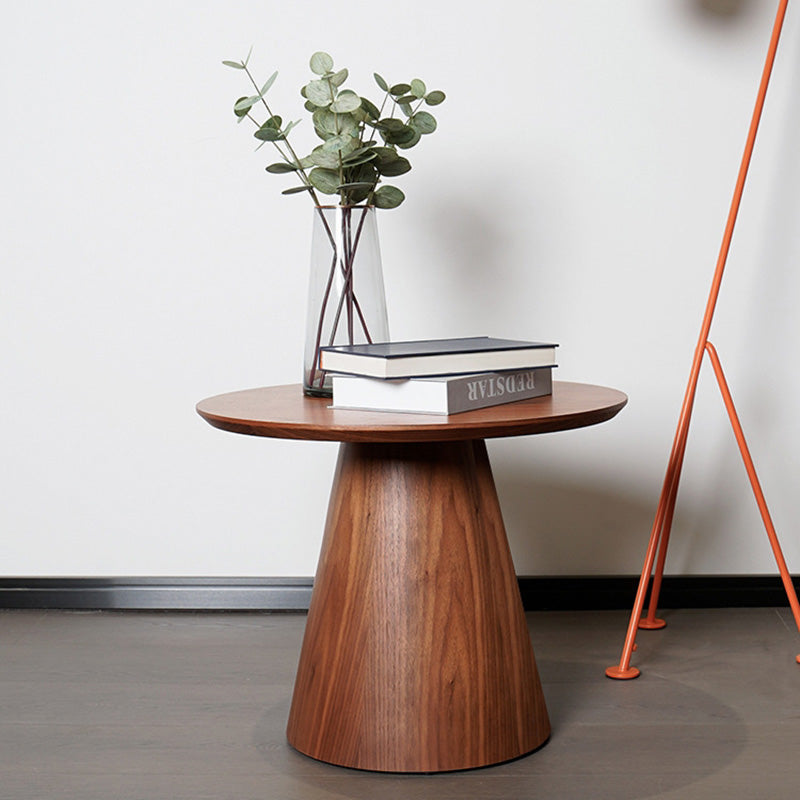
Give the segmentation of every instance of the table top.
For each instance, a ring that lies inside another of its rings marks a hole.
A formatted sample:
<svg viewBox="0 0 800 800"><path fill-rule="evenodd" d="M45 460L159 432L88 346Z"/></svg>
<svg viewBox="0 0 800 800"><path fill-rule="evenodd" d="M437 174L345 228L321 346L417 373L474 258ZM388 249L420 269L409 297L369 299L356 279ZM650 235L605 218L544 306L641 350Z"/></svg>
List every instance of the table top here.
<svg viewBox="0 0 800 800"><path fill-rule="evenodd" d="M585 427L603 422L615 416L627 404L627 395L614 389L586 384L556 381L553 385L553 394L448 416L367 411L330 408L330 398L305 397L300 384L249 389L210 397L197 404L197 412L214 427L237 433L277 438L331 441L396 442L454 441L534 434Z"/></svg>

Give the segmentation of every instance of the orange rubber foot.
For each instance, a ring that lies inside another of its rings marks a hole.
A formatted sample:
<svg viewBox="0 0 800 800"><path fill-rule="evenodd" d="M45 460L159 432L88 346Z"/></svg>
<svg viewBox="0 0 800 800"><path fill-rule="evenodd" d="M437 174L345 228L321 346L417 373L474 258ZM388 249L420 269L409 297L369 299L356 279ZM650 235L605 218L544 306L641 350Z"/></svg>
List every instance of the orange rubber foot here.
<svg viewBox="0 0 800 800"><path fill-rule="evenodd" d="M665 620L658 618L649 619L647 618L642 618L638 624L638 629L655 630L664 628L667 624Z"/></svg>
<svg viewBox="0 0 800 800"><path fill-rule="evenodd" d="M617 680L628 680L636 678L641 674L639 669L635 667L628 667L628 669L621 669L619 665L615 665L606 669L605 673L607 677Z"/></svg>

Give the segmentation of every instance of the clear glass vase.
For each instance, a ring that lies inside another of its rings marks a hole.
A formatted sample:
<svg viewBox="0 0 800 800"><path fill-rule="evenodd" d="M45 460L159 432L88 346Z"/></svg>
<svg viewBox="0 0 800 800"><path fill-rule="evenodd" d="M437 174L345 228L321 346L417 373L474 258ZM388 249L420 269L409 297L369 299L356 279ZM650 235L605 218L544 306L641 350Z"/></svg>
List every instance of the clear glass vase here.
<svg viewBox="0 0 800 800"><path fill-rule="evenodd" d="M384 342L389 340L387 311L375 211L372 206L328 206L314 208L304 362L304 393L315 396L331 396L331 378L319 368L319 348L323 346L372 342Z"/></svg>

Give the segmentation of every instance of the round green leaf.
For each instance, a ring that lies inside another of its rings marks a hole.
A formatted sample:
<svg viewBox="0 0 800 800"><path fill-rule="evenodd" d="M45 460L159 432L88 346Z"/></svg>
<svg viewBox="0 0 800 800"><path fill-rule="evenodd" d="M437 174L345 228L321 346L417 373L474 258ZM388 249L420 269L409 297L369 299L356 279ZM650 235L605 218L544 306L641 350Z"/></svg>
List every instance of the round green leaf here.
<svg viewBox="0 0 800 800"><path fill-rule="evenodd" d="M384 78L377 73L374 73L374 78L379 87L382 91L387 92L389 91L389 87L387 83Z"/></svg>
<svg viewBox="0 0 800 800"><path fill-rule="evenodd" d="M292 164L284 162L277 162L266 167L266 171L272 174L284 174L297 171L298 167Z"/></svg>
<svg viewBox="0 0 800 800"><path fill-rule="evenodd" d="M389 144L400 145L410 141L416 136L416 130L403 124L400 128L391 129L387 131L383 131L382 135L385 141Z"/></svg>
<svg viewBox="0 0 800 800"><path fill-rule="evenodd" d="M330 88L326 81L322 80L313 80L305 86L307 99L319 107L328 107L332 101Z"/></svg>
<svg viewBox="0 0 800 800"><path fill-rule="evenodd" d="M346 199L346 205L356 205L366 200L374 187L370 185L370 188L358 188L347 190Z"/></svg>
<svg viewBox="0 0 800 800"><path fill-rule="evenodd" d="M338 94L336 98L330 106L330 110L335 113L342 114L354 111L360 107L361 103L361 98L354 92L350 90L344 90Z"/></svg>
<svg viewBox="0 0 800 800"><path fill-rule="evenodd" d="M254 104L260 100L259 96L242 97L235 103L234 108L234 112L242 111L246 112L250 110Z"/></svg>
<svg viewBox="0 0 800 800"><path fill-rule="evenodd" d="M306 185L294 187L282 191L282 195L289 195L307 191L310 191L311 187Z"/></svg>
<svg viewBox="0 0 800 800"><path fill-rule="evenodd" d="M237 117L245 117L248 113L252 105L242 105L244 100L249 100L249 97L242 97L238 98L234 105L234 112Z"/></svg>
<svg viewBox="0 0 800 800"><path fill-rule="evenodd" d="M312 120L315 127L321 131L332 134L338 133L337 126L337 115L326 109L317 108L312 115Z"/></svg>
<svg viewBox="0 0 800 800"><path fill-rule="evenodd" d="M416 98L413 94L409 94L401 97L395 101L399 104L410 104L419 98Z"/></svg>
<svg viewBox="0 0 800 800"><path fill-rule="evenodd" d="M330 81L334 86L338 86L342 85L347 78L349 74L348 70L345 68L343 68L330 77Z"/></svg>
<svg viewBox="0 0 800 800"><path fill-rule="evenodd" d="M386 209L394 208L400 205L406 197L402 191L392 186L385 185L378 188L374 195L374 203L376 207Z"/></svg>
<svg viewBox="0 0 800 800"><path fill-rule="evenodd" d="M367 98L361 97L361 108L367 113L368 117L372 120L377 120L380 115L379 109L370 101Z"/></svg>
<svg viewBox="0 0 800 800"><path fill-rule="evenodd" d="M368 115L361 105L358 109L356 109L349 114L358 125L368 122L370 119Z"/></svg>
<svg viewBox="0 0 800 800"><path fill-rule="evenodd" d="M228 60L222 60L222 64L233 68L241 70L246 69L242 63Z"/></svg>
<svg viewBox="0 0 800 800"><path fill-rule="evenodd" d="M388 132L399 131L406 127L404 121L394 118L385 118L378 121L375 126L378 130Z"/></svg>
<svg viewBox="0 0 800 800"><path fill-rule="evenodd" d="M340 113L335 115L339 128L339 133L346 134L353 136L358 136L358 131L359 123L357 119L358 111L344 114Z"/></svg>
<svg viewBox="0 0 800 800"><path fill-rule="evenodd" d="M421 138L421 134L416 130L412 129L413 135L409 137L397 142L396 146L401 149L409 149L415 146L419 142Z"/></svg>
<svg viewBox="0 0 800 800"><path fill-rule="evenodd" d="M400 157L394 148L390 147L374 147L373 150L375 152L379 165L386 164L398 159Z"/></svg>
<svg viewBox="0 0 800 800"><path fill-rule="evenodd" d="M346 170L344 183L339 188L345 192L345 202L350 204L364 200L374 189L379 175L367 165Z"/></svg>
<svg viewBox="0 0 800 800"><path fill-rule="evenodd" d="M312 116L316 130L322 135L324 133L323 139L329 139L330 137L340 133L348 133L354 136L359 124L351 114L336 114L326 108L318 108Z"/></svg>
<svg viewBox="0 0 800 800"><path fill-rule="evenodd" d="M347 178L349 182L367 183L374 187L380 177L374 165L367 163L361 164L352 168L347 170Z"/></svg>
<svg viewBox="0 0 800 800"><path fill-rule="evenodd" d="M339 158L338 153L325 150L321 144L313 150L310 156L310 158L313 164L319 167L333 169L337 169L339 165Z"/></svg>
<svg viewBox="0 0 800 800"><path fill-rule="evenodd" d="M310 65L311 71L318 75L323 75L332 70L334 61L331 56L324 52L320 51L313 54L310 60Z"/></svg>
<svg viewBox="0 0 800 800"><path fill-rule="evenodd" d="M437 124L433 115L425 111L418 111L409 121L409 125L422 134L429 134L436 130Z"/></svg>
<svg viewBox="0 0 800 800"><path fill-rule="evenodd" d="M426 88L425 84L422 80L418 79L413 79L410 85L412 94L415 98L420 99L424 97L426 92Z"/></svg>
<svg viewBox="0 0 800 800"><path fill-rule="evenodd" d="M393 96L397 97L405 94L409 92L411 88L409 84L399 83L391 87L389 91Z"/></svg>
<svg viewBox="0 0 800 800"><path fill-rule="evenodd" d="M339 183L339 176L337 171L318 167L311 170L309 174L309 179L312 185L321 192L325 194L335 194Z"/></svg>
<svg viewBox="0 0 800 800"><path fill-rule="evenodd" d="M320 146L328 152L340 153L344 156L354 151L358 145L358 140L348 133L343 133L332 137L324 142L324 144Z"/></svg>
<svg viewBox="0 0 800 800"><path fill-rule="evenodd" d="M380 174L387 177L395 177L406 173L411 170L411 165L408 159L399 156L394 160L383 164L379 164L378 167Z"/></svg>
<svg viewBox="0 0 800 800"><path fill-rule="evenodd" d="M440 104L444 101L446 96L444 92L438 90L434 90L425 96L425 101L427 104L432 106Z"/></svg>
<svg viewBox="0 0 800 800"><path fill-rule="evenodd" d="M263 126L254 132L254 137L262 141L276 141L282 138L282 135L280 131L269 126Z"/></svg>

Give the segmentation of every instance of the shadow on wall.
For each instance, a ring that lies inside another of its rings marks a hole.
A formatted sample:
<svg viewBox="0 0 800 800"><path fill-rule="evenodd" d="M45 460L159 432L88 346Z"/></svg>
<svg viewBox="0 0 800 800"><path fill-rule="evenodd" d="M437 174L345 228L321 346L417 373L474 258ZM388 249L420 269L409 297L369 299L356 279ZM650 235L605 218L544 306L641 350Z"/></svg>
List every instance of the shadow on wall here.
<svg viewBox="0 0 800 800"><path fill-rule="evenodd" d="M755 5L754 0L686 0L688 5L693 13L708 18L713 18L732 21L739 18L746 16L746 12Z"/></svg>
<svg viewBox="0 0 800 800"><path fill-rule="evenodd" d="M430 191L426 197L418 231L424 237L428 263L435 264L437 269L424 278L434 293L434 300L424 299L448 330L473 331L477 336L504 329L506 335L525 336L520 332L512 334L515 325L523 332L531 316L553 299L520 291L521 280L530 277L531 270L539 270L537 277L546 279L547 253L554 243L554 230L546 221L550 209L564 206L564 198L551 196L545 201L538 190L525 191L523 171L515 182L511 181L503 189L503 196L498 198L496 184L474 180L470 185L470 199L458 195L443 185ZM535 173L539 166L525 165Z"/></svg>
<svg viewBox="0 0 800 800"><path fill-rule="evenodd" d="M482 321L488 306L506 307L516 280L507 274L512 258L509 249L511 242L510 234L498 225L498 220L482 204L473 204L448 196L434 206L429 221L432 242L439 250L437 258L448 283L455 288L467 286L469 291L459 292L458 303L461 307L472 304L466 311L467 319L476 318Z"/></svg>

